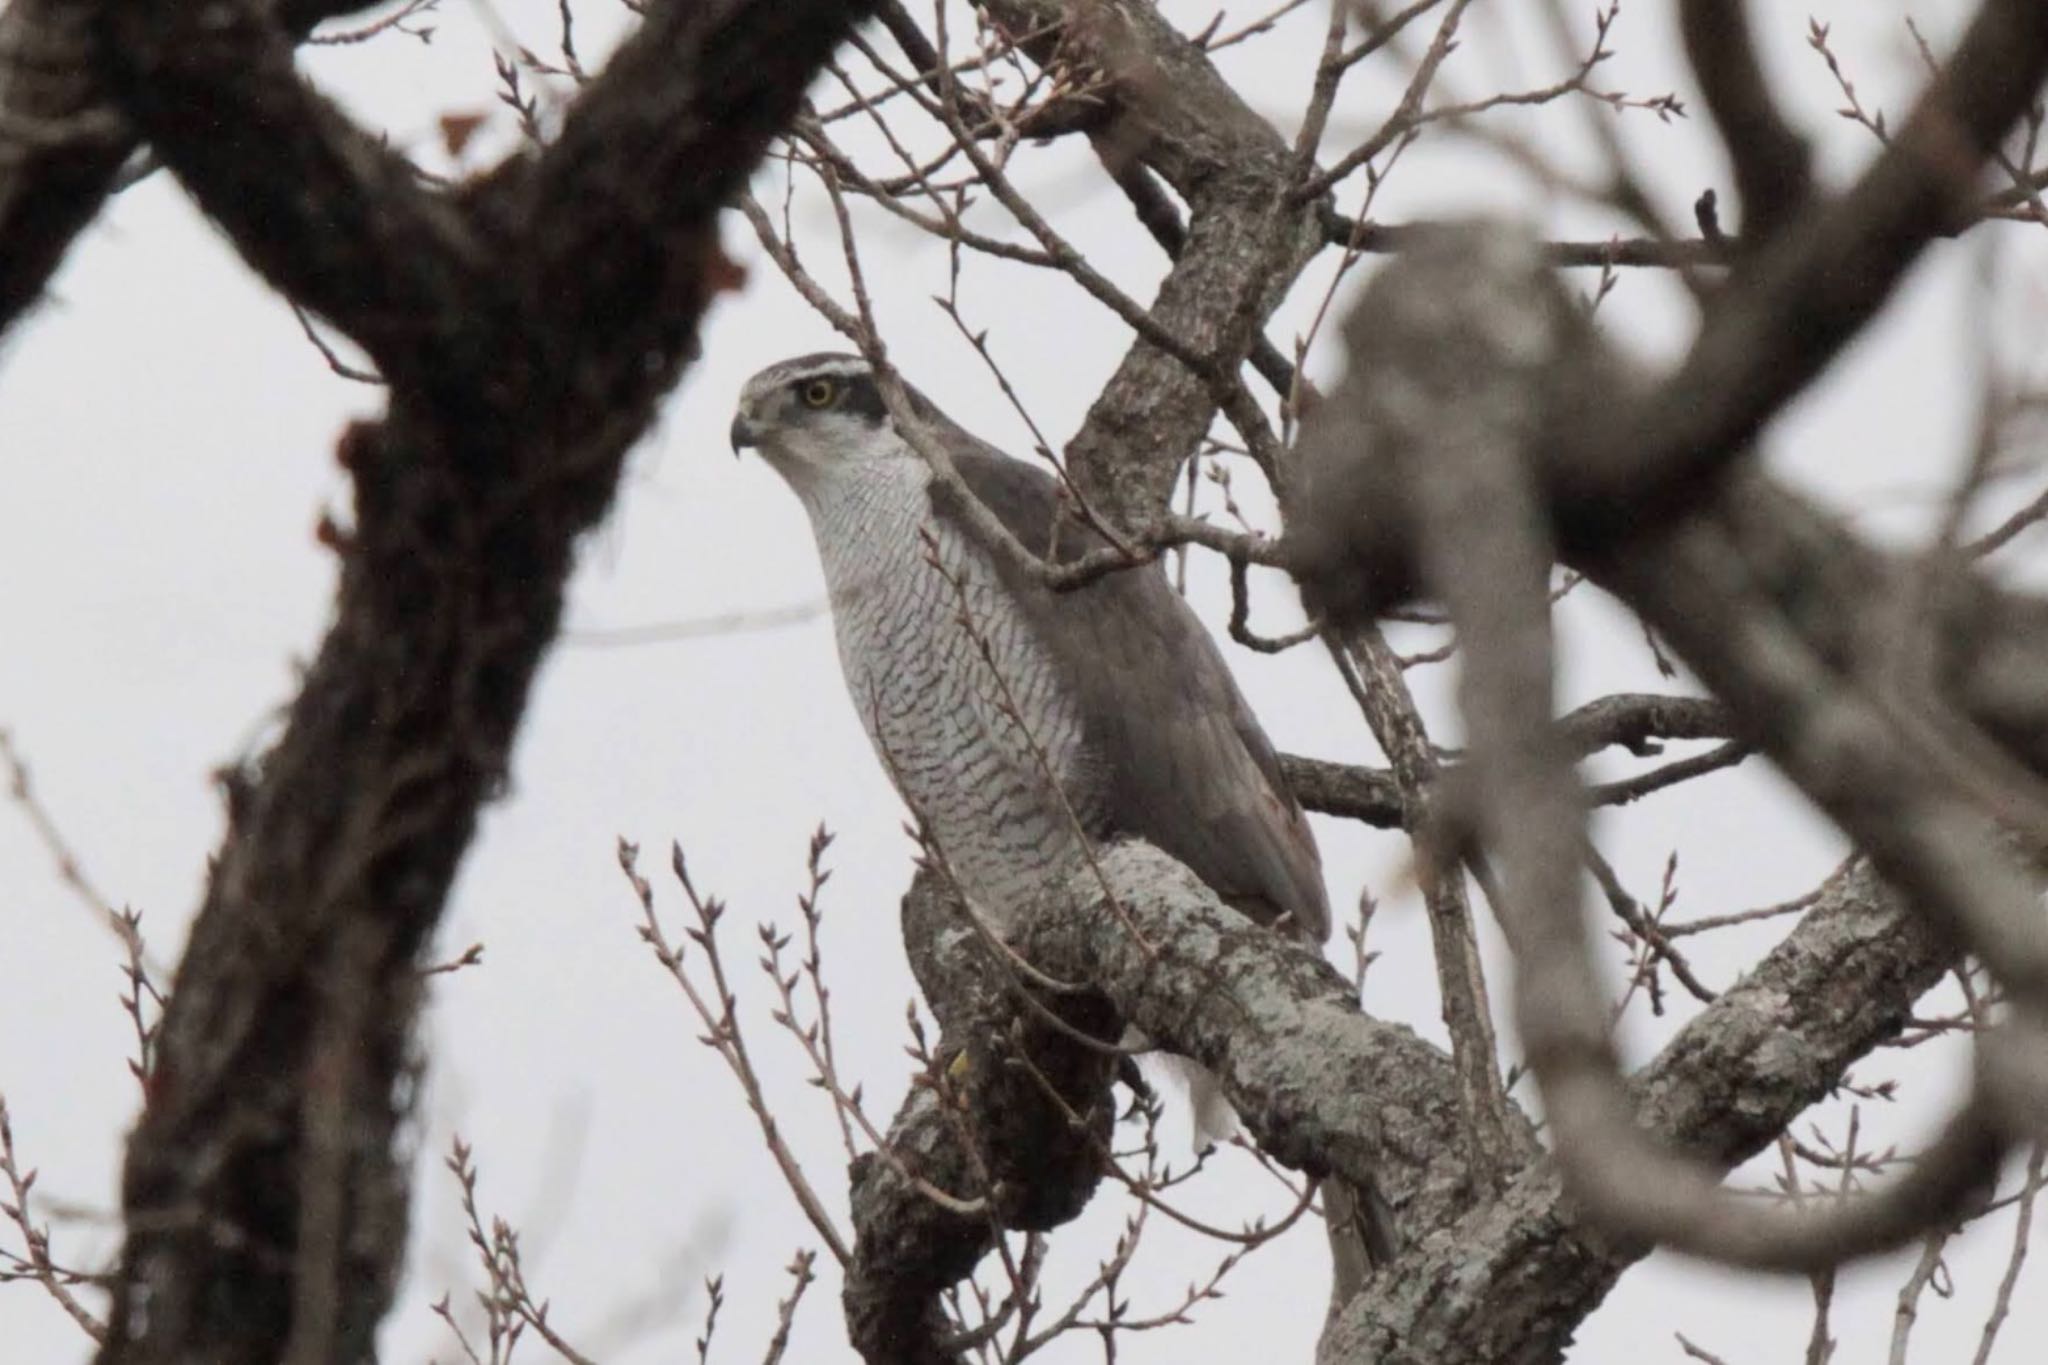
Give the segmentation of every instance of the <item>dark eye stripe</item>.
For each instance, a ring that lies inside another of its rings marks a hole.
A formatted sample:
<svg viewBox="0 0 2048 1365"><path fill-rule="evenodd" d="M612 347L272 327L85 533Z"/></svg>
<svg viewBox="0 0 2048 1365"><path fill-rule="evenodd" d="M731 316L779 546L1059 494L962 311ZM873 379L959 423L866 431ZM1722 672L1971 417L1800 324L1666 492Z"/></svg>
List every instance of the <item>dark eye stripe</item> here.
<svg viewBox="0 0 2048 1365"><path fill-rule="evenodd" d="M886 420L887 414L878 390L871 376L863 374L849 377L845 382L845 393L840 402L840 406L874 424L880 424Z"/></svg>

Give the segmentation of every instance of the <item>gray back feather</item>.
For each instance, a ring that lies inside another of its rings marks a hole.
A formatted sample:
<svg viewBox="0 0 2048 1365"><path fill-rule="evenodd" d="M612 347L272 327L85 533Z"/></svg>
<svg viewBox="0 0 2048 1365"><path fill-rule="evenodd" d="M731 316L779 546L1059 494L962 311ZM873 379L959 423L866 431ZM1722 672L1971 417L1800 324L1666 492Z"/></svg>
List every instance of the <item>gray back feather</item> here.
<svg viewBox="0 0 2048 1365"><path fill-rule="evenodd" d="M1143 837L1183 862L1228 903L1263 924L1288 916L1301 936L1318 943L1328 936L1330 914L1317 847L1301 809L1285 785L1273 749L1240 693L1211 637L1156 564L1113 573L1068 593L1055 593L991 556L1081 698L1085 752L1100 788L1087 803L1107 826L1099 835ZM1037 554L1046 553L1057 508L1057 481L1050 472L1001 454L921 402L919 414L945 439L964 482L1020 542ZM1059 559L1069 560L1105 542L1069 519L1060 529Z"/></svg>

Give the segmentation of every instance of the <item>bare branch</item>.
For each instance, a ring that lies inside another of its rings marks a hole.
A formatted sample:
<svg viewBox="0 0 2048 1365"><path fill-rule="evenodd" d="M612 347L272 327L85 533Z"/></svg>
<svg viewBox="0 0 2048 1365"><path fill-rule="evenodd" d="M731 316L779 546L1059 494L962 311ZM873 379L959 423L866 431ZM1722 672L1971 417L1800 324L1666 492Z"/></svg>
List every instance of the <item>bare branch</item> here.
<svg viewBox="0 0 2048 1365"><path fill-rule="evenodd" d="M1527 1154L1518 1149L1504 1083L1464 869L1445 830L1435 825L1430 807L1431 790L1438 781L1437 758L1393 651L1376 627L1325 636L1335 663L1391 764L1429 916L1443 1014L1451 1035L1468 1165L1481 1188L1496 1188Z"/></svg>
<svg viewBox="0 0 2048 1365"><path fill-rule="evenodd" d="M52 1256L48 1227L37 1223L31 1205L31 1192L37 1173L32 1169L23 1173L18 1164L11 1123L4 1095L0 1095L0 1177L6 1180L6 1196L0 1203L0 1217L13 1225L23 1238L24 1252L20 1255L0 1249L0 1284L19 1277L35 1281L92 1341L105 1343L107 1326L88 1310L71 1290L86 1278L59 1266Z"/></svg>
<svg viewBox="0 0 2048 1365"><path fill-rule="evenodd" d="M1892 144L1852 189L1801 212L1716 301L1689 356L1667 380L1630 410L1597 424L1547 476L1571 493L1571 537L1604 525L1593 505L1630 505L1638 527L1649 503L1680 507L1699 483L1741 456L1747 442L1782 404L1814 378L1890 297L1895 284L1930 242L1962 221L1976 192L1978 171L2037 93L2048 66L2048 9L2027 0L1985 0L1946 69L1933 81Z"/></svg>
<svg viewBox="0 0 2048 1365"><path fill-rule="evenodd" d="M1602 269L1624 267L1657 268L1680 270L1730 263L1732 255L1729 239L1714 240L1702 239L1665 241L1652 238L1616 239L1605 241L1555 241L1544 244L1545 256L1554 266ZM1361 222L1327 207L1319 216L1328 243L1369 253L1396 253L1412 249L1432 235L1453 229L1449 223L1395 223Z"/></svg>
<svg viewBox="0 0 2048 1365"><path fill-rule="evenodd" d="M66 838L59 824L35 792L27 764L20 756L8 731L0 728L0 771L5 773L7 794L25 817L36 836L54 862L58 880L120 940L133 958L161 976L161 969L147 959L138 931L95 884L82 860Z"/></svg>
<svg viewBox="0 0 2048 1365"><path fill-rule="evenodd" d="M1750 30L1746 0L1681 0L1678 16L1688 55L1705 100L1732 159L1743 206L1742 231L1750 247L1767 240L1804 207L1811 191L1810 150L1783 117L1768 87Z"/></svg>

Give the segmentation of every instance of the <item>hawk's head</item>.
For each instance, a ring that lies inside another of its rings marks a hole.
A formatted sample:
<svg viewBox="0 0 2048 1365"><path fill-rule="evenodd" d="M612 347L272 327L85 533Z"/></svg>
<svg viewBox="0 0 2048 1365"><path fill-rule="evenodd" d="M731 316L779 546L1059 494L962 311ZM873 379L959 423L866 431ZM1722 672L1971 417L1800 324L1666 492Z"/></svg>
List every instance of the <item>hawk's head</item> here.
<svg viewBox="0 0 2048 1365"><path fill-rule="evenodd" d="M816 353L780 362L758 372L743 386L730 432L734 451L753 446L787 478L822 472L839 465L912 455L890 420L867 360L854 354Z"/></svg>

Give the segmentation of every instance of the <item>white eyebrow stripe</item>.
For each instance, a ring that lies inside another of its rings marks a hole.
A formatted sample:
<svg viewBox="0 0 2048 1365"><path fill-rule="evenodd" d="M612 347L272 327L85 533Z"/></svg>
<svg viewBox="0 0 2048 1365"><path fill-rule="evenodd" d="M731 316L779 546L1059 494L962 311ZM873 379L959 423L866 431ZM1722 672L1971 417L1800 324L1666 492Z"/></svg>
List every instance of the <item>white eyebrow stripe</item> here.
<svg viewBox="0 0 2048 1365"><path fill-rule="evenodd" d="M870 369L865 362L857 359L838 360L791 368L786 374L777 377L784 382L795 379L817 377L850 378L868 375Z"/></svg>
<svg viewBox="0 0 2048 1365"><path fill-rule="evenodd" d="M742 401L750 401L765 393L798 380L815 377L841 379L867 377L872 370L864 358L856 355L828 355L801 357L773 366L757 374L743 389Z"/></svg>

